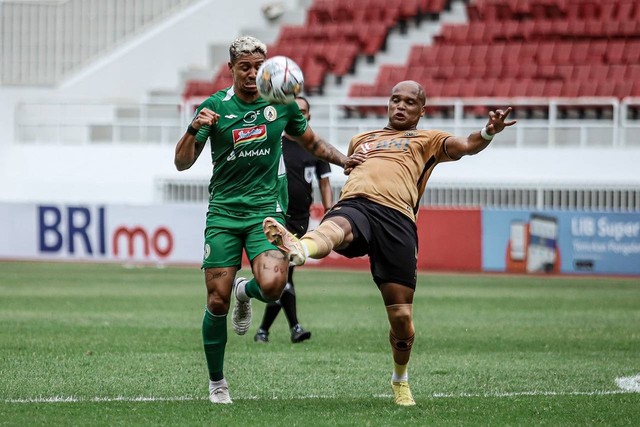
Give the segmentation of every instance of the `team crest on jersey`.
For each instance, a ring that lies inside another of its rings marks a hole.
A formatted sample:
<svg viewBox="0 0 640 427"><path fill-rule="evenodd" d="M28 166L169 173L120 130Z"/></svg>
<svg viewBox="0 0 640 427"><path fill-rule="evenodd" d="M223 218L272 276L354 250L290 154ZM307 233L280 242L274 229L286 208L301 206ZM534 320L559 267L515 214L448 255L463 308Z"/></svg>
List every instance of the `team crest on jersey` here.
<svg viewBox="0 0 640 427"><path fill-rule="evenodd" d="M272 122L277 118L277 113L276 109L273 106L269 106L264 109L264 116L267 121Z"/></svg>
<svg viewBox="0 0 640 427"><path fill-rule="evenodd" d="M266 140L267 136L267 129L265 124L259 125L247 128L235 129L232 131L234 144L240 144L252 142L258 142Z"/></svg>

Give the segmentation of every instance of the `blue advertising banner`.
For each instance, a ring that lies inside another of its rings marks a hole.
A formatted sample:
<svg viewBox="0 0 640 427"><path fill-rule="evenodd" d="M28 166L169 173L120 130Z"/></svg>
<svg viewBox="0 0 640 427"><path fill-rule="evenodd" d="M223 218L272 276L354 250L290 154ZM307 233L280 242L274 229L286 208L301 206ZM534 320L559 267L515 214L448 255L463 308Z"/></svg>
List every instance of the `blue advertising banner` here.
<svg viewBox="0 0 640 427"><path fill-rule="evenodd" d="M484 271L525 272L547 272L605 274L640 274L640 213L615 213L572 211L535 211L482 209L482 263Z"/></svg>

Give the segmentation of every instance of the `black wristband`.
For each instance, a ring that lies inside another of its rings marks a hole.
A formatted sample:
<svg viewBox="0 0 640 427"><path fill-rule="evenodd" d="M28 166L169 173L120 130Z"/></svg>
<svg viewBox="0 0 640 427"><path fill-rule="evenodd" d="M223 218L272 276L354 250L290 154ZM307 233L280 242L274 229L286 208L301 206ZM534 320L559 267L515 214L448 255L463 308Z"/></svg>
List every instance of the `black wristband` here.
<svg viewBox="0 0 640 427"><path fill-rule="evenodd" d="M194 135L193 136L197 135L198 131L198 129L196 129L191 125L193 124L189 124L189 125L186 132L190 135Z"/></svg>

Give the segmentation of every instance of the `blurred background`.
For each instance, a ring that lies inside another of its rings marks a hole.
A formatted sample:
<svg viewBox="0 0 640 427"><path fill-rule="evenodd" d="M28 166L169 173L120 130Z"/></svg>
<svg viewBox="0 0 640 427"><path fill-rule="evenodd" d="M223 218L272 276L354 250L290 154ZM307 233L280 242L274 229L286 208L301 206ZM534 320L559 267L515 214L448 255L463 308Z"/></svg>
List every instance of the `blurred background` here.
<svg viewBox="0 0 640 427"><path fill-rule="evenodd" d="M0 0L0 259L54 259L131 260L138 262L198 263L211 163L206 152L187 173L175 171L172 152L199 102L232 82L227 67L229 43L238 35L253 35L267 43L270 55L288 55L303 68L314 130L345 152L352 134L386 125L386 101L392 85L410 78L424 84L428 97L427 114L419 125L465 135L483 127L489 110L512 105L519 124L502 132L482 154L437 167L421 202L426 213L420 215L421 251L427 255L420 267L446 270L640 274L640 3L630 0L245 0L239 8L237 2L214 0ZM346 177L336 168L332 177L336 198Z"/></svg>

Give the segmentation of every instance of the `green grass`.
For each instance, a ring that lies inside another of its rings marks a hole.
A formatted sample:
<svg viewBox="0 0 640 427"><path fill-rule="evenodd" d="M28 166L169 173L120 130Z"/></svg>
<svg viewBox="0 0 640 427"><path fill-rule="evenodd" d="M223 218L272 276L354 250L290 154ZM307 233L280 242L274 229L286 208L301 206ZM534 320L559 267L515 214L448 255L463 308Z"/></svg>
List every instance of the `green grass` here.
<svg viewBox="0 0 640 427"><path fill-rule="evenodd" d="M640 280L619 278L523 277L492 275L420 275L414 307L416 337L409 372L417 407L401 408L392 404L389 385L391 362L386 315L380 296L368 273L299 268L295 273L301 324L313 332L311 341L291 345L286 321L282 314L272 328L269 345L252 342L264 305L254 301L254 322L247 336L239 337L230 332L224 368L235 404L220 406L208 403L206 366L202 350L200 329L205 297L202 273L196 268L123 268L119 266L53 263L0 263L0 425L124 425L325 426L502 425L637 425L640 414L640 393L620 390L615 379L640 375Z"/></svg>

